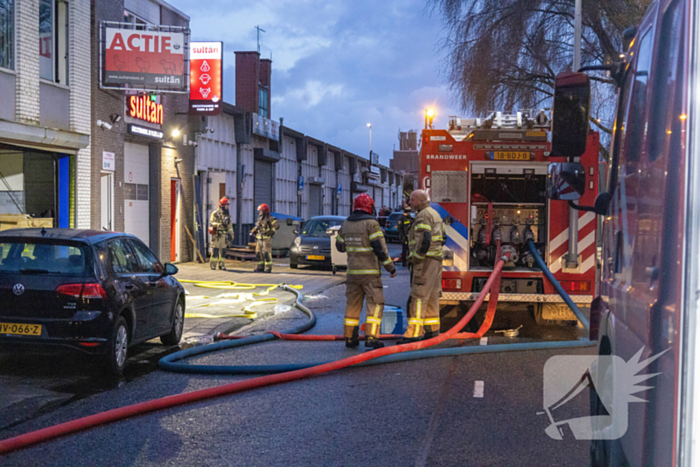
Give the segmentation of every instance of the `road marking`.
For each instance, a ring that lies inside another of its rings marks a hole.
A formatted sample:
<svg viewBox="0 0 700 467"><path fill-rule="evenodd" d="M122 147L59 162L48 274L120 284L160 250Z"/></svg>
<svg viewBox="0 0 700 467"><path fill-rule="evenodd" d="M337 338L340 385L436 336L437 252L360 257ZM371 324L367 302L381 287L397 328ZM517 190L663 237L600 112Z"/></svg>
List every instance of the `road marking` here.
<svg viewBox="0 0 700 467"><path fill-rule="evenodd" d="M482 337L480 340L480 345L487 345L488 339L488 337Z"/></svg>
<svg viewBox="0 0 700 467"><path fill-rule="evenodd" d="M484 381L475 381L474 388L474 393L473 397L476 398L483 398L484 396Z"/></svg>

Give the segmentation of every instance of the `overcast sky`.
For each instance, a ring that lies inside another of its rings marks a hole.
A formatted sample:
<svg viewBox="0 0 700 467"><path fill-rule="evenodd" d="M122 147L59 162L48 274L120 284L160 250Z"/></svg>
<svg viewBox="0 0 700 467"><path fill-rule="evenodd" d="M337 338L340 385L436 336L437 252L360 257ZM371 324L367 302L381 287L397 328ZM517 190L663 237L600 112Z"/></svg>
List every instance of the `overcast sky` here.
<svg viewBox="0 0 700 467"><path fill-rule="evenodd" d="M440 15L429 15L425 8L426 0L218 0L167 0L171 4L191 17L192 41L224 41L224 100L235 104L235 51L256 50L256 25L267 31L261 34L261 56L268 59L272 52L272 119L284 117L284 125L367 158L369 147L369 131L366 124L372 122L372 149L380 155L380 163L388 165L394 145L398 145L398 130L421 129L424 123L424 108L434 106L437 110L436 127L445 127L448 116L457 113L446 82L440 75L441 53L437 47L444 34Z"/></svg>

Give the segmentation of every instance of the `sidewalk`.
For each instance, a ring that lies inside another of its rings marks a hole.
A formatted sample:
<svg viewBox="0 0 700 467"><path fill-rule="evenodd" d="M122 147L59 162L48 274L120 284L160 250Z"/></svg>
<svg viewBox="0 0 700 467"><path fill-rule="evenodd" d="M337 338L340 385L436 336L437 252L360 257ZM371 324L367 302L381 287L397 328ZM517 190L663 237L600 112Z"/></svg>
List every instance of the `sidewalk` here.
<svg viewBox="0 0 700 467"><path fill-rule="evenodd" d="M203 288L191 283L182 283L187 292L186 314L221 316L221 318L213 318L185 317L183 341L190 341L219 332L228 333L247 325L254 321L273 316L277 305L292 305L296 300L296 294L277 288L265 296L255 297L250 294L264 292L268 287L258 287L253 290L228 290ZM210 281L231 281L243 284L286 284L303 286L300 292L305 296L318 294L327 289L345 282L344 272L333 275L331 271L315 269L305 266L294 269L289 268L288 259L275 259L272 273L268 274L252 272L257 263L226 260L227 271L211 270L209 263L184 263L178 265L179 271L175 277L179 280ZM253 319L229 316L233 314L244 314L243 307L250 306L255 298L276 298L278 302L256 305L252 310L258 315ZM199 298L203 296L211 297L207 299ZM235 295L239 295L237 301Z"/></svg>

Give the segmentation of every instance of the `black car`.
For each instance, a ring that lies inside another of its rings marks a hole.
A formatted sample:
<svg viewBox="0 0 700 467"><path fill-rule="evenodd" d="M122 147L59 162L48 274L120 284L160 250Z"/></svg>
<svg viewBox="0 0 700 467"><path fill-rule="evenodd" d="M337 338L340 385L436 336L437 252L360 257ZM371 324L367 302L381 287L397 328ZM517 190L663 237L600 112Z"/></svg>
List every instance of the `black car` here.
<svg viewBox="0 0 700 467"><path fill-rule="evenodd" d="M342 216L319 216L311 218L305 222L290 248L290 268L297 268L299 264L316 265L330 268L332 264L331 261L331 245L330 238L326 231L331 227L343 225L342 224L347 218Z"/></svg>
<svg viewBox="0 0 700 467"><path fill-rule="evenodd" d="M185 291L173 276L179 270L172 264L162 265L146 245L134 236L122 233L67 229L12 229L0 233L0 350L35 350L64 349L100 357L111 374L121 374L126 364L128 347L158 337L168 346L179 343L183 330L185 311Z"/></svg>
<svg viewBox="0 0 700 467"><path fill-rule="evenodd" d="M403 211L395 211L390 214L387 219L385 226L385 230L384 234L387 242L395 241L398 242L400 241L399 227L399 223L403 216ZM411 212L412 219L415 218L415 213Z"/></svg>

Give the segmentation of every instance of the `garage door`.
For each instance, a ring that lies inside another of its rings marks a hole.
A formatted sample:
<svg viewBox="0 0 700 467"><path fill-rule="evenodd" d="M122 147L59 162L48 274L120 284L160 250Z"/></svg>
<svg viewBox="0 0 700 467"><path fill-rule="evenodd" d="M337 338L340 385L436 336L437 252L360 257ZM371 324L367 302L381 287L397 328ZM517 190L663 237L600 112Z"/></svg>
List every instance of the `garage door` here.
<svg viewBox="0 0 700 467"><path fill-rule="evenodd" d="M136 236L148 245L149 241L149 151L148 146L130 143L126 142L124 149L125 153L124 164L124 212L125 232Z"/></svg>
<svg viewBox="0 0 700 467"><path fill-rule="evenodd" d="M254 165L254 173L255 185L254 189L255 193L255 210L261 204L265 203L273 210L272 201L272 182L273 164L270 162L255 160ZM257 217L257 212L255 214Z"/></svg>

